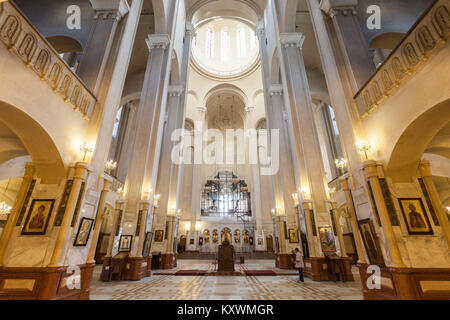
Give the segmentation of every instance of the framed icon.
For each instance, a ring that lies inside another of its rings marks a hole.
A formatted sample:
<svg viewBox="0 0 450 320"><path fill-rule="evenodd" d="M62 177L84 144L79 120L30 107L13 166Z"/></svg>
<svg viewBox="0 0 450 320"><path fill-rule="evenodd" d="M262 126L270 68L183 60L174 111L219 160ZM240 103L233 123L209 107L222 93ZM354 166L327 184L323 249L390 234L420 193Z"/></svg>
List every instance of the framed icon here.
<svg viewBox="0 0 450 320"><path fill-rule="evenodd" d="M155 242L163 242L163 230L156 230L155 233Z"/></svg>
<svg viewBox="0 0 450 320"><path fill-rule="evenodd" d="M372 265L377 265L381 267L385 267L385 264L378 238L376 233L372 222L369 218L358 222L362 238L369 260Z"/></svg>
<svg viewBox="0 0 450 320"><path fill-rule="evenodd" d="M146 258L150 255L151 245L152 247L153 233L151 232L147 232L145 237L143 249L143 253L142 253L144 258Z"/></svg>
<svg viewBox="0 0 450 320"><path fill-rule="evenodd" d="M48 226L52 211L54 206L55 200L48 200L34 199L29 210L24 226L22 230L22 235L45 235Z"/></svg>
<svg viewBox="0 0 450 320"><path fill-rule="evenodd" d="M319 236L322 249L322 252L327 253L333 253L337 251L336 246L334 234L332 228L329 226L322 226L324 227L319 227Z"/></svg>
<svg viewBox="0 0 450 320"><path fill-rule="evenodd" d="M131 235L123 235L120 237L119 248L119 252L130 252L131 250L132 240L133 236Z"/></svg>
<svg viewBox="0 0 450 320"><path fill-rule="evenodd" d="M407 228L410 235L433 235L434 233L432 228L423 203L421 198L405 198L403 199L399 199L400 205Z"/></svg>
<svg viewBox="0 0 450 320"><path fill-rule="evenodd" d="M82 247L87 245L94 221L94 219L82 218L79 227L77 234L75 238L74 245L76 247Z"/></svg>
<svg viewBox="0 0 450 320"><path fill-rule="evenodd" d="M289 236L289 242L292 243L299 243L299 241L298 230L294 229L290 229L288 230Z"/></svg>

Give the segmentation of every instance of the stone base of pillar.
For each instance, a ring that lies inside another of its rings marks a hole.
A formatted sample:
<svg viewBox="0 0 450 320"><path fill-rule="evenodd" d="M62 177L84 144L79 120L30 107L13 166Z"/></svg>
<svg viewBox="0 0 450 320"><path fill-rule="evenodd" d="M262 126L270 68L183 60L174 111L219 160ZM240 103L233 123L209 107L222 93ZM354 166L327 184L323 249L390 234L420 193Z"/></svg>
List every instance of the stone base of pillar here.
<svg viewBox="0 0 450 320"><path fill-rule="evenodd" d="M95 264L85 264L83 265L77 265L80 269L80 280L79 285L71 278L78 273L72 269L68 274L68 267L48 268L29 268L25 267L17 268L0 268L0 300L88 300L90 293L90 286L94 270Z"/></svg>
<svg viewBox="0 0 450 320"><path fill-rule="evenodd" d="M450 268L393 268L389 267L381 268L381 289L372 289L368 288L368 283L374 283L368 279L373 273L367 274L367 269L369 265L365 264L359 264L358 266L361 277L361 281L363 288L364 299L369 300L450 300Z"/></svg>
<svg viewBox="0 0 450 320"><path fill-rule="evenodd" d="M342 258L344 267L345 275L344 274L345 280L346 281L354 281L354 277L352 271L352 263L353 259L350 257L346 257L348 258Z"/></svg>
<svg viewBox="0 0 450 320"><path fill-rule="evenodd" d="M288 254L277 254L276 261L278 261L278 265L275 267L282 269L293 269L294 267L293 263L292 262L292 255Z"/></svg>
<svg viewBox="0 0 450 320"><path fill-rule="evenodd" d="M161 257L161 263L162 269L166 270L168 269L172 269L177 267L177 255L172 253L168 254L162 254Z"/></svg>

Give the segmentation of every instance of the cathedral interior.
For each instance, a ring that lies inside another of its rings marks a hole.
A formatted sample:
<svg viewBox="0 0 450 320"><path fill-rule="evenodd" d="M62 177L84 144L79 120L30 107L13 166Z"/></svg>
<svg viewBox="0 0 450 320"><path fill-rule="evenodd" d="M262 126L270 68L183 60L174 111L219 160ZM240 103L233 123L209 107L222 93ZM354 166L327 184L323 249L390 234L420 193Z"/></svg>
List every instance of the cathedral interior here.
<svg viewBox="0 0 450 320"><path fill-rule="evenodd" d="M265 300L351 299L360 300L450 300L450 5L448 0L8 0L0 0L0 300L238 299ZM299 283L295 249L299 249L305 281ZM220 271L229 262L231 270Z"/></svg>

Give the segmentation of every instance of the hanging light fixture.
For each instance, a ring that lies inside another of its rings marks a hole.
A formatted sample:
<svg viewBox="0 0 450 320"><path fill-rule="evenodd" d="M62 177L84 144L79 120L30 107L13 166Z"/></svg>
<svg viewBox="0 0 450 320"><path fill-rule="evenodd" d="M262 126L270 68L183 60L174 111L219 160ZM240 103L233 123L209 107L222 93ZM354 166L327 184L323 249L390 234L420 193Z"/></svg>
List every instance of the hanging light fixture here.
<svg viewBox="0 0 450 320"><path fill-rule="evenodd" d="M9 214L11 212L12 208L12 207L8 205L8 204L4 202L0 202L0 214Z"/></svg>

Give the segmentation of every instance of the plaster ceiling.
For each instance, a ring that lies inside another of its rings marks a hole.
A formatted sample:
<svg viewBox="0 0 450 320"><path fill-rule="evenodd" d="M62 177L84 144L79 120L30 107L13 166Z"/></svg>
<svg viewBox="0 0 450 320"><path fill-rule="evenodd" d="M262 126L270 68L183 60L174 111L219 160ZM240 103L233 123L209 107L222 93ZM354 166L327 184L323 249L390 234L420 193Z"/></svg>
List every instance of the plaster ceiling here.
<svg viewBox="0 0 450 320"><path fill-rule="evenodd" d="M0 165L10 160L18 157L27 155L28 153L20 140L10 129L0 122Z"/></svg>
<svg viewBox="0 0 450 320"><path fill-rule="evenodd" d="M439 131L439 132L433 139L426 150L425 153L430 153L440 155L449 159L450 159L450 121L444 128Z"/></svg>
<svg viewBox="0 0 450 320"><path fill-rule="evenodd" d="M230 129L238 129L244 127L243 119L245 104L238 95L234 93L226 93L222 92L211 97L207 104L207 113L206 117L208 124L208 128L216 128L221 130Z"/></svg>

